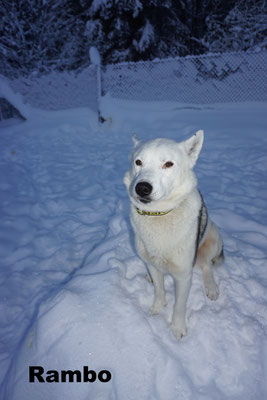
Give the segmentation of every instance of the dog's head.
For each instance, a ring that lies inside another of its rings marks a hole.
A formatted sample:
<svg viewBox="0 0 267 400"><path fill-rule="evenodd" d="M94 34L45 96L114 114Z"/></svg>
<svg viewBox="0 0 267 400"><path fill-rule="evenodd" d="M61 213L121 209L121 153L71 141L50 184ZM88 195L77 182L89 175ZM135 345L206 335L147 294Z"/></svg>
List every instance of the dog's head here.
<svg viewBox="0 0 267 400"><path fill-rule="evenodd" d="M134 205L148 211L154 210L163 211L169 210L179 203L196 185L196 179L192 170L195 164L202 147L204 135L202 129L193 136L187 140L179 143L173 140L167 139L156 139L145 142L141 142L133 135L134 147L131 156L130 167L124 178L124 182L128 190L130 198Z"/></svg>

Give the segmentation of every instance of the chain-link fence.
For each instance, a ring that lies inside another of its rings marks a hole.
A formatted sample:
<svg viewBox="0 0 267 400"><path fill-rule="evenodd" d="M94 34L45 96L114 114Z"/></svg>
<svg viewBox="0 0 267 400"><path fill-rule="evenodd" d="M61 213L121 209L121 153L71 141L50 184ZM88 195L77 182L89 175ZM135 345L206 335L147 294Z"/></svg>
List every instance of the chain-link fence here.
<svg viewBox="0 0 267 400"><path fill-rule="evenodd" d="M92 65L78 73L72 72L52 72L46 75L25 77L8 80L13 91L21 94L26 102L37 108L53 110L81 107L88 107L99 113L99 99L100 93L104 94L109 93L112 97L131 100L152 101L171 101L190 104L200 104L223 103L250 101L267 101L267 51L256 52L246 52L215 54L141 62L134 62L114 64L101 67L97 65ZM6 103L2 101L0 106L3 110L2 117L8 114ZM11 100L7 98L11 104Z"/></svg>
<svg viewBox="0 0 267 400"><path fill-rule="evenodd" d="M17 93L23 96L23 101L33 107L45 110L57 110L82 107L88 107L94 111L98 112L99 107L98 102L98 90L97 69L97 65L92 65L78 73L72 72L61 72L53 71L48 74L42 75L31 75L27 77L23 77L12 79L8 79L8 84L14 95ZM13 96L7 96L0 91L0 120L18 116L13 107L7 107L7 103L3 100L8 100L11 105Z"/></svg>
<svg viewBox="0 0 267 400"><path fill-rule="evenodd" d="M24 101L37 108L51 110L56 110L81 107L88 107L97 112L98 107L96 103L97 90L96 67L94 64L76 74L75 72L62 72L52 71L51 73L39 76L32 76L25 78L17 78L10 81L10 85L12 89L17 91L24 97Z"/></svg>
<svg viewBox="0 0 267 400"><path fill-rule="evenodd" d="M267 101L267 51L254 53L250 52L227 53L196 56L141 62L133 62L108 65L103 68L102 81L102 94L110 93L112 97L132 100L155 101L172 101L184 103L196 103L200 104L252 101Z"/></svg>

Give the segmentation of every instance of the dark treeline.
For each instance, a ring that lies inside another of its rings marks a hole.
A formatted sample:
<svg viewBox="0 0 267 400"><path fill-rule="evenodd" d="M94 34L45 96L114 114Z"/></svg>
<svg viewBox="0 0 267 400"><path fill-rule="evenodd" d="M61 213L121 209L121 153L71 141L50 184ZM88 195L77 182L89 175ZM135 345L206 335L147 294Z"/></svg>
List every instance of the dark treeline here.
<svg viewBox="0 0 267 400"><path fill-rule="evenodd" d="M104 64L125 61L135 61L195 54L253 49L266 47L266 0L148 0L3 0L0 4L0 73L12 74L16 72L26 74L33 71L44 72L54 69L60 70L81 68L89 64L88 50L92 45L98 48Z"/></svg>

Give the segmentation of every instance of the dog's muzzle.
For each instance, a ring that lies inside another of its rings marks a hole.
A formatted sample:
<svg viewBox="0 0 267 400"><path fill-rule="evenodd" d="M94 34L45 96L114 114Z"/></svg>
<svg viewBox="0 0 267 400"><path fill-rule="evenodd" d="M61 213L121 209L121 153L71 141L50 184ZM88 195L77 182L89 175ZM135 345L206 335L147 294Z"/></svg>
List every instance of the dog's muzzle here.
<svg viewBox="0 0 267 400"><path fill-rule="evenodd" d="M149 197L149 196L152 192L153 188L151 184L147 182L140 182L135 186L135 190L138 196L139 196L139 200L144 203L147 203L151 201L151 200Z"/></svg>

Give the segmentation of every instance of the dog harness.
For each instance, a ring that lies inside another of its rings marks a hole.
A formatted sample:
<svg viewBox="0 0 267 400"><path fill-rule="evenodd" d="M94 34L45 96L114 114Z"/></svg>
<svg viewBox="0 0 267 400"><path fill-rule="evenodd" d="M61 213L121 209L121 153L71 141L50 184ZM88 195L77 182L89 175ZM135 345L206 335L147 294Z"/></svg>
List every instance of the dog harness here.
<svg viewBox="0 0 267 400"><path fill-rule="evenodd" d="M173 210L163 211L162 212L158 211L153 212L141 210L140 209L136 207L136 209L138 213L138 214L142 215L153 216L162 216L167 214Z"/></svg>
<svg viewBox="0 0 267 400"><path fill-rule="evenodd" d="M199 211L198 220L198 225L196 238L195 245L195 253L193 261L193 265L194 265L196 260L198 248L201 241L204 236L208 222L208 214L206 206L203 199L202 195L199 190L199 194L201 199L201 206Z"/></svg>

